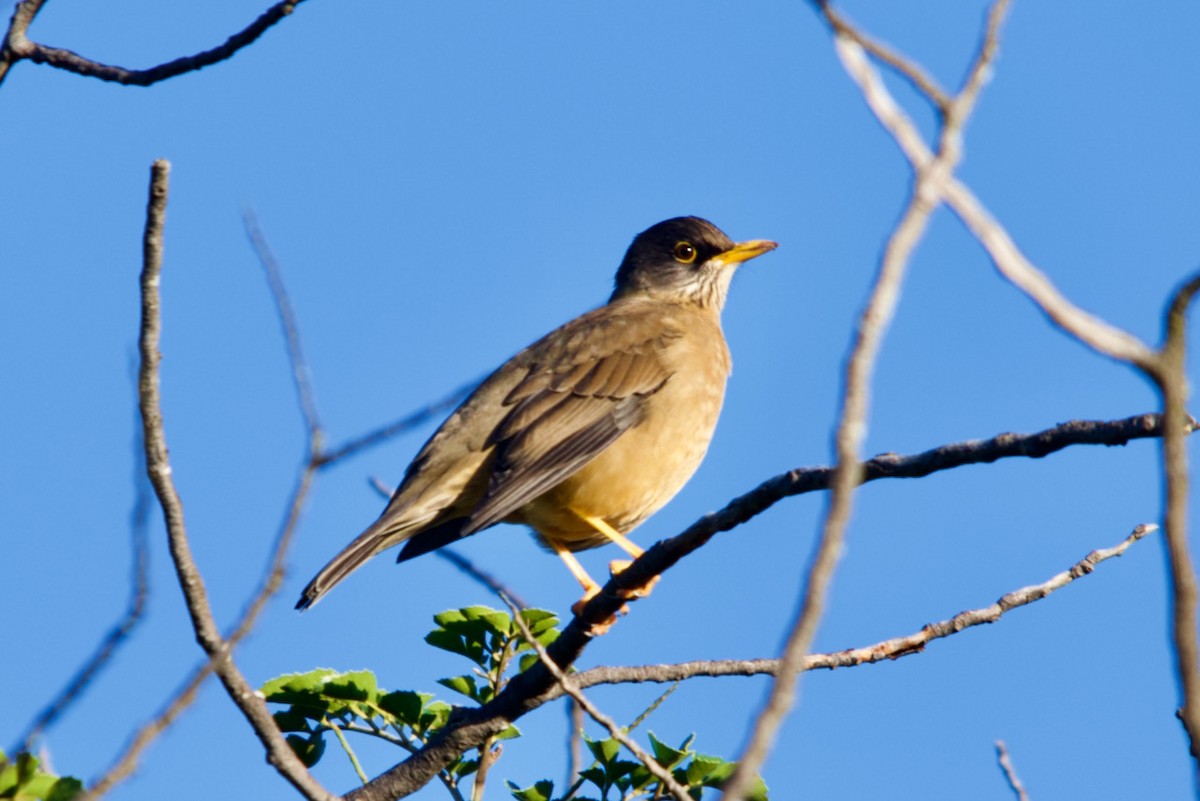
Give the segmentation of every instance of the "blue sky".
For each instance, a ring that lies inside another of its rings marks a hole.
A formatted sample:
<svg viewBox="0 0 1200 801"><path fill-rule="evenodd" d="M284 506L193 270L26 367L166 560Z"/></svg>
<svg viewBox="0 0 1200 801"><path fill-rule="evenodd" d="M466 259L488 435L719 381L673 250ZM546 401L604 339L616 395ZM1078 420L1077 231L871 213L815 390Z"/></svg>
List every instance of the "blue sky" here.
<svg viewBox="0 0 1200 801"><path fill-rule="evenodd" d="M405 414L490 369L542 333L604 300L628 240L651 223L684 213L708 217L736 239L773 238L781 248L739 272L723 321L736 364L721 423L704 466L679 496L634 535L648 545L785 469L829 463L841 365L883 242L902 208L910 173L838 64L827 32L805 3L381 3L311 0L235 59L148 89L121 88L23 62L0 87L0 419L7 455L0 463L0 599L10 630L0 667L0 744L6 746L121 612L127 591L138 269L148 167L159 156L173 163L164 273L163 397L173 468L218 621L232 621L259 576L304 449L272 301L241 226L241 208L253 207L283 266L314 375L319 409L334 444ZM1008 798L991 746L1004 738L1030 791L1040 798L1183 797L1192 785L1169 656L1162 544L1153 536L1053 597L894 663L810 675L764 773L776 797ZM961 176L1070 299L1154 343L1167 293L1200 262L1200 58L1195 47L1200 8L1177 1L1140 14L1123 5L1016 3L993 77L968 128ZM874 643L1046 579L1160 514L1156 444L1140 441L1122 448L1087 448L863 488L817 647L825 651ZM1153 411L1155 396L1135 374L1072 343L994 273L985 255L949 214L939 211L919 248L878 368L866 453L916 451L953 441ZM310 667L374 668L384 686L429 691L462 666L420 642L436 611L495 599L432 556L398 567L382 556L304 616L290 607L310 575L381 510L370 476L394 485L431 426L321 474L299 533L284 590L236 658L253 683ZM582 666L774 655L785 633L825 501L816 495L788 500L687 559L583 658ZM198 659L157 519L152 532L151 612L134 641L45 741L57 770L91 777ZM127 66L145 66L215 45L262 10L254 3L57 2L34 23L31 38ZM213 685L112 798L287 797L241 717ZM976 45L983 3L849 3L849 15L956 87ZM647 726L667 742L696 731L700 750L733 758L768 685L763 679L694 680L672 695ZM504 526L462 543L461 552L494 572L532 603L564 613L579 594L571 576L517 528ZM562 777L565 714L551 706L527 717L495 770L487 798L506 798L501 782ZM651 686L596 690L597 704L628 722L657 694ZM356 783L349 766L330 752L316 776L339 792ZM933 118L900 81L888 82L928 133ZM369 774L391 765L392 753L364 748ZM596 575L614 553L583 555Z"/></svg>

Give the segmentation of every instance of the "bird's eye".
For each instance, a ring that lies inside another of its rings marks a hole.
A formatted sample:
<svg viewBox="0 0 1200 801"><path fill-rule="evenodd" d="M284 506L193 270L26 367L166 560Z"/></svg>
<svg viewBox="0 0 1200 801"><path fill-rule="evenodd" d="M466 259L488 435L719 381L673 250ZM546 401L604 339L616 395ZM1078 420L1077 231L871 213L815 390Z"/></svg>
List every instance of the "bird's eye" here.
<svg viewBox="0 0 1200 801"><path fill-rule="evenodd" d="M675 259L681 263L688 264L694 262L697 256L697 252L695 248L691 243L685 241L681 241L675 244L673 252Z"/></svg>

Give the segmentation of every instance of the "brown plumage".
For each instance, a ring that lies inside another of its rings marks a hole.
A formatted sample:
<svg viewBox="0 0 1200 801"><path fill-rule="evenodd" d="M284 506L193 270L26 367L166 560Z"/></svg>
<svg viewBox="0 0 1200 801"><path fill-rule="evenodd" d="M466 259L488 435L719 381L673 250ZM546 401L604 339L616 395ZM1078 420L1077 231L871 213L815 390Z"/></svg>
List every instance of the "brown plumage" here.
<svg viewBox="0 0 1200 801"><path fill-rule="evenodd" d="M614 542L636 556L641 550L623 537L672 498L698 468L714 432L731 363L718 318L736 265L776 247L774 242L759 240L736 244L711 223L693 216L661 222L635 237L617 273L615 290L608 303L563 325L513 357L488 377L423 446L380 518L324 567L304 590L297 607L306 609L373 555L402 542L401 562L501 522L528 524L544 545L558 552L591 595L597 587L570 553Z"/></svg>

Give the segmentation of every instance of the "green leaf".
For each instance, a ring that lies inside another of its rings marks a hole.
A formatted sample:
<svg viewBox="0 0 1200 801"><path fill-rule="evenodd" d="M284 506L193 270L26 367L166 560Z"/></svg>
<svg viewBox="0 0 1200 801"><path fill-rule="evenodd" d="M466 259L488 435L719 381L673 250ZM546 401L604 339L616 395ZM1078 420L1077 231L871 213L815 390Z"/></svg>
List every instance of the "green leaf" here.
<svg viewBox="0 0 1200 801"><path fill-rule="evenodd" d="M511 794L518 801L550 801L553 793L553 782L549 780L542 780L527 788L520 788L514 783L508 780L506 783Z"/></svg>
<svg viewBox="0 0 1200 801"><path fill-rule="evenodd" d="M540 661L539 656L535 653L530 653L522 656L518 662L518 672L524 672Z"/></svg>
<svg viewBox="0 0 1200 801"><path fill-rule="evenodd" d="M451 705L438 701L429 704L424 708L414 729L421 734L426 734L444 726L451 712Z"/></svg>
<svg viewBox="0 0 1200 801"><path fill-rule="evenodd" d="M273 714L273 718L278 728L283 732L301 732L308 733L312 731L308 716L296 708L292 707L285 710L278 711Z"/></svg>
<svg viewBox="0 0 1200 801"><path fill-rule="evenodd" d="M396 719L397 722L403 725L413 726L418 722L424 704L430 700L431 696L411 691L400 690L387 693L378 698L378 706L382 711Z"/></svg>
<svg viewBox="0 0 1200 801"><path fill-rule="evenodd" d="M321 693L328 679L338 675L338 672L327 668L323 668L303 673L286 674L270 680L263 685L259 691L267 701L279 703L291 703L296 695L305 696Z"/></svg>
<svg viewBox="0 0 1200 801"><path fill-rule="evenodd" d="M715 782L723 781L728 778L736 767L735 763L725 760L719 757L697 754L685 770L686 784L690 786L715 786Z"/></svg>
<svg viewBox="0 0 1200 801"><path fill-rule="evenodd" d="M475 683L474 678L468 674L454 677L438 679L437 683L463 695L475 701L479 701L479 690Z"/></svg>
<svg viewBox="0 0 1200 801"><path fill-rule="evenodd" d="M631 776L638 768L645 767L639 762L628 760L618 760L611 763L607 766L608 779L610 783L615 784L623 794L627 791L632 783Z"/></svg>
<svg viewBox="0 0 1200 801"><path fill-rule="evenodd" d="M656 761L665 768L669 770L682 763L688 757L689 752L672 748L658 740L652 732L648 732L648 738L651 744L653 753Z"/></svg>
<svg viewBox="0 0 1200 801"><path fill-rule="evenodd" d="M558 620L557 614L553 611L541 609L532 608L523 610L520 613L522 619L535 635L557 624Z"/></svg>
<svg viewBox="0 0 1200 801"><path fill-rule="evenodd" d="M461 637L445 629L437 629L428 633L424 638L426 643L440 649L463 656L470 657L470 651Z"/></svg>
<svg viewBox="0 0 1200 801"><path fill-rule="evenodd" d="M496 610L485 606L473 606L461 609L467 620L479 621L487 631L504 638L512 637L515 629L510 615L505 612Z"/></svg>
<svg viewBox="0 0 1200 801"><path fill-rule="evenodd" d="M320 759L325 749L325 745L322 733L319 732L307 737L296 734L287 735L286 740L293 751L306 767L313 767Z"/></svg>
<svg viewBox="0 0 1200 801"><path fill-rule="evenodd" d="M71 801L83 792L83 785L81 781L73 777L64 777L57 780L54 784L52 789L46 796L46 801Z"/></svg>
<svg viewBox="0 0 1200 801"><path fill-rule="evenodd" d="M519 738L521 734L520 730L514 725L510 725L495 736L494 740L499 741Z"/></svg>
<svg viewBox="0 0 1200 801"><path fill-rule="evenodd" d="M588 781L600 789L602 793L607 791L609 783L605 772L603 768L598 766L593 766L579 772L579 776Z"/></svg>
<svg viewBox="0 0 1200 801"><path fill-rule="evenodd" d="M585 743L593 755L594 759L602 764L606 765L614 759L620 751L621 745L615 738L611 738L603 740L594 740L584 737Z"/></svg>
<svg viewBox="0 0 1200 801"><path fill-rule="evenodd" d="M432 620L440 627L445 627L451 624L464 621L466 618L462 610L456 609L450 609L434 615Z"/></svg>
<svg viewBox="0 0 1200 801"><path fill-rule="evenodd" d="M328 678L323 691L326 696L342 700L353 701L373 701L378 691L376 676L369 669L338 674Z"/></svg>

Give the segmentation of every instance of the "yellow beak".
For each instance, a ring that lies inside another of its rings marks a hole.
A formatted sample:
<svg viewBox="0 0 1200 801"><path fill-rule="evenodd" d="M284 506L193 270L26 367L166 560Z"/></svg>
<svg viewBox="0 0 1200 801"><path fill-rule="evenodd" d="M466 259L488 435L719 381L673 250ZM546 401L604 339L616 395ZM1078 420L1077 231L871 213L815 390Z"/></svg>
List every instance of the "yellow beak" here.
<svg viewBox="0 0 1200 801"><path fill-rule="evenodd" d="M739 264L773 250L778 247L778 243L768 240L749 240L735 245L730 249L720 254L718 258L728 264Z"/></svg>

